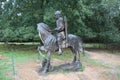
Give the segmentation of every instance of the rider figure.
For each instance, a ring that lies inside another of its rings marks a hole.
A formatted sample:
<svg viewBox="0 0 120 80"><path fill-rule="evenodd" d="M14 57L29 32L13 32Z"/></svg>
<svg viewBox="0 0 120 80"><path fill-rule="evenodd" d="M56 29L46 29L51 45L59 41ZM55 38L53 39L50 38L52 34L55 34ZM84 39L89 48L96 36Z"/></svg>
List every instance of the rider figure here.
<svg viewBox="0 0 120 80"><path fill-rule="evenodd" d="M63 40L65 40L65 27L63 17L61 15L61 11L55 11L56 25L55 31L59 32L57 34L57 39L59 50L58 54L62 54L62 49L61 51L62 45Z"/></svg>

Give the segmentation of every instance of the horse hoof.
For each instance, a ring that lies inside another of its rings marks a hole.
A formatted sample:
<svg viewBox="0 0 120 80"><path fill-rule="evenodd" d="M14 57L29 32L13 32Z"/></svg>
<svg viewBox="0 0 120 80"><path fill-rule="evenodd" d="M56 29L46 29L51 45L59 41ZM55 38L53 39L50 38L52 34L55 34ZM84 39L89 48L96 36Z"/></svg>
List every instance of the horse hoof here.
<svg viewBox="0 0 120 80"><path fill-rule="evenodd" d="M49 70L49 71L53 71L54 70L53 66L50 65Z"/></svg>
<svg viewBox="0 0 120 80"><path fill-rule="evenodd" d="M70 63L74 65L75 63L76 65L76 60L75 62L74 60Z"/></svg>
<svg viewBox="0 0 120 80"><path fill-rule="evenodd" d="M81 68L82 66L81 62L80 64L79 62L77 65L77 68Z"/></svg>
<svg viewBox="0 0 120 80"><path fill-rule="evenodd" d="M44 69L42 72L43 75L47 73L46 69L45 71Z"/></svg>
<svg viewBox="0 0 120 80"><path fill-rule="evenodd" d="M42 71L43 72L39 73L40 76L44 76L47 75L46 72Z"/></svg>

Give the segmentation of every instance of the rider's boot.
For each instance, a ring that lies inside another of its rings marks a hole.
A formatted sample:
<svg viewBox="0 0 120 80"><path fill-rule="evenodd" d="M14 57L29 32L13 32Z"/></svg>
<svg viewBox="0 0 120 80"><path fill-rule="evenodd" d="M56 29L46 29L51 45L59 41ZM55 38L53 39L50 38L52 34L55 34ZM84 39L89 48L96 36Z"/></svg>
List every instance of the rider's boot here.
<svg viewBox="0 0 120 80"><path fill-rule="evenodd" d="M61 48L59 48L58 54L61 55L63 54L61 53L63 53Z"/></svg>

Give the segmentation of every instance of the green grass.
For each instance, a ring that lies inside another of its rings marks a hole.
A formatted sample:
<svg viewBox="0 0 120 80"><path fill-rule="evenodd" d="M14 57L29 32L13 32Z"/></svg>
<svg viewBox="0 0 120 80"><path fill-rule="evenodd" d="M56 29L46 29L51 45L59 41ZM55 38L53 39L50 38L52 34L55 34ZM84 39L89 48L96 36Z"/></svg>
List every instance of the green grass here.
<svg viewBox="0 0 120 80"><path fill-rule="evenodd" d="M116 68L120 70L120 65L116 67Z"/></svg>
<svg viewBox="0 0 120 80"><path fill-rule="evenodd" d="M17 63L27 62L31 60L35 60L39 58L42 59L38 54L37 50L37 46L39 45L32 45L28 44L22 45L24 44L20 45L22 44L10 44L6 45L0 44L0 55L4 56L6 58L2 60L0 60L0 80L12 80L12 78L6 77L9 71L11 74L9 75L13 75L13 67L12 60L12 56L14 56L14 61L15 65ZM56 59L65 60L72 59L72 54L70 50L65 50L63 54L64 55L59 56L57 53L53 53L52 58L52 59ZM43 54L46 55L48 54Z"/></svg>
<svg viewBox="0 0 120 80"><path fill-rule="evenodd" d="M39 58L42 59L38 54L37 50L37 46L39 45L32 45L24 44L26 45L15 44L11 44L5 45L1 44L0 47L0 55L4 56L6 58L2 60L0 60L0 80L12 80L12 78L6 77L9 71L10 72L12 76L13 74L13 67L12 60L12 56L14 56L14 63L17 64L15 63L20 63L27 62L31 60L35 60ZM71 51L67 49L65 49L63 55L59 56L57 53L53 53L52 58L53 59L67 60L71 60L73 59L73 55ZM83 70L82 68L79 70ZM43 54L46 55L48 54Z"/></svg>
<svg viewBox="0 0 120 80"><path fill-rule="evenodd" d="M117 75L120 80L120 73L117 74Z"/></svg>
<svg viewBox="0 0 120 80"><path fill-rule="evenodd" d="M117 74L117 76L120 80L120 72ZM119 71L120 71L120 65L116 67Z"/></svg>
<svg viewBox="0 0 120 80"><path fill-rule="evenodd" d="M91 43L87 44L84 44L85 47L94 48L104 48L108 47L104 44L100 43Z"/></svg>
<svg viewBox="0 0 120 80"><path fill-rule="evenodd" d="M35 60L39 58L41 59L43 58L39 57L37 50L38 43L37 45L37 43L33 45L33 44L30 43L28 44L23 45L25 44L20 45L22 44L7 44L9 45L0 44L0 55L4 56L6 58L2 60L0 60L0 80L12 80L12 77L11 79L9 75L8 77L8 73L9 71L12 76L13 74L12 55L14 55L14 60L15 64L18 63L27 62L31 60ZM72 62L73 56L72 52L68 49L65 49L63 55L59 56L57 53L53 53L52 55L52 59L57 59L65 61L68 60L66 61L71 60ZM95 60L89 59L89 55L85 55L87 56L82 57L84 56L81 56L81 62L86 62L93 65L101 66L109 68L109 65L104 64L101 62ZM79 70L82 71L86 68L85 67L84 64L83 67ZM88 44L84 45L87 46L91 46ZM70 71L65 71L65 73L68 72ZM120 66L117 67L120 69ZM120 76L118 73L118 77ZM101 46L103 46L102 43ZM47 55L46 53L45 55Z"/></svg>
<svg viewBox="0 0 120 80"><path fill-rule="evenodd" d="M30 59L34 59L38 57L38 54L35 53L37 53L36 48L36 46L32 45L10 45L4 46L6 45L0 45L1 52L0 53L1 54L4 56L5 56L11 59L13 54L14 56L15 62L23 62L27 60L28 62Z"/></svg>
<svg viewBox="0 0 120 80"><path fill-rule="evenodd" d="M0 80L12 80L12 78L8 75L12 73L7 73L10 72L12 71L12 67L10 62L9 64L9 60L0 60Z"/></svg>
<svg viewBox="0 0 120 80"><path fill-rule="evenodd" d="M38 55L35 47L37 46L25 45L13 45L9 44L11 45L0 45L0 55L1 55L5 58L1 60L0 61L0 80L12 80L13 72L12 56L13 54L14 56L14 62L15 64L19 62L24 62L29 61L35 59L39 58L38 57Z"/></svg>

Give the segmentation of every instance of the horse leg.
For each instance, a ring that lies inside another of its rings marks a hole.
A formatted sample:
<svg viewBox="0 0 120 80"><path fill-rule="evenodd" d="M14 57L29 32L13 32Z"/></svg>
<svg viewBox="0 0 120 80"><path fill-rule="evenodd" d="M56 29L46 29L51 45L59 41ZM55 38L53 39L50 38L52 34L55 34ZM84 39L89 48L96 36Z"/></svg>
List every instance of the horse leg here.
<svg viewBox="0 0 120 80"><path fill-rule="evenodd" d="M42 61L42 70L43 70L47 62L47 59L44 58Z"/></svg>
<svg viewBox="0 0 120 80"><path fill-rule="evenodd" d="M82 65L80 61L80 53L77 51L74 52L74 57L73 61L74 69L72 70L76 70L75 71L79 69Z"/></svg>
<svg viewBox="0 0 120 80"><path fill-rule="evenodd" d="M86 55L85 52L85 48L82 43L79 43L79 47L80 45L79 49L80 53L81 51L84 57Z"/></svg>
<svg viewBox="0 0 120 80"><path fill-rule="evenodd" d="M76 56L78 55L76 54L74 49L71 47L70 46L70 50L72 51L74 57L73 58L72 64L74 64L76 62L77 58Z"/></svg>
<svg viewBox="0 0 120 80"><path fill-rule="evenodd" d="M44 70L44 68L47 62L47 58L46 60L45 55L42 54L41 50L45 50L44 47L45 46L38 46L37 50L38 50L39 55L43 58L42 63L41 62L42 67L40 71Z"/></svg>
<svg viewBox="0 0 120 80"><path fill-rule="evenodd" d="M72 63L75 63L76 61L76 53L73 53L74 57Z"/></svg>
<svg viewBox="0 0 120 80"><path fill-rule="evenodd" d="M59 48L58 53L60 55L62 55L62 40L60 34L58 35L59 37L57 39L57 43Z"/></svg>
<svg viewBox="0 0 120 80"><path fill-rule="evenodd" d="M51 59L51 52L50 51L47 53L48 57L47 62L45 66L44 67L43 73L45 73L49 71L50 71L51 67L50 61Z"/></svg>
<svg viewBox="0 0 120 80"><path fill-rule="evenodd" d="M44 46L38 46L37 50L40 56L42 56L42 58L46 58L45 57L42 53L41 50L44 50L45 52Z"/></svg>
<svg viewBox="0 0 120 80"><path fill-rule="evenodd" d="M80 53L81 52L77 51L78 62L77 66L78 68L82 66L80 59Z"/></svg>

